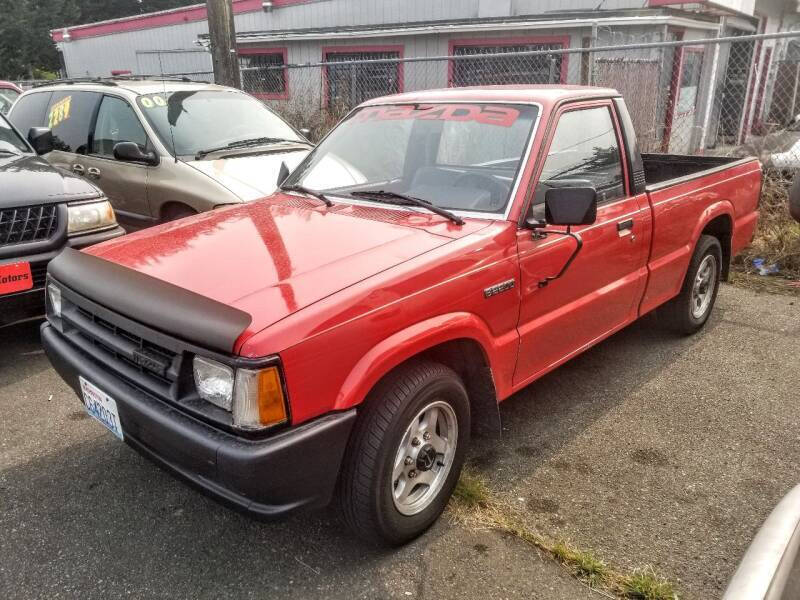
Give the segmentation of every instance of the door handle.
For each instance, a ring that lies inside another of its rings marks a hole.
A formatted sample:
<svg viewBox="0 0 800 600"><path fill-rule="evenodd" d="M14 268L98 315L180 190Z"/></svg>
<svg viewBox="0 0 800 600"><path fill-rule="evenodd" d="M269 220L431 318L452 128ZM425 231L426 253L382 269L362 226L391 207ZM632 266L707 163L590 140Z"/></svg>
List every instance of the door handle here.
<svg viewBox="0 0 800 600"><path fill-rule="evenodd" d="M77 163L72 165L72 170L75 174L82 175L85 173L85 169L83 165Z"/></svg>
<svg viewBox="0 0 800 600"><path fill-rule="evenodd" d="M634 225L633 219L628 219L617 223L617 228L618 232L622 232L628 230L632 230Z"/></svg>
<svg viewBox="0 0 800 600"><path fill-rule="evenodd" d="M91 167L86 170L87 174L90 178L96 179L100 179L101 173L99 169L94 167Z"/></svg>

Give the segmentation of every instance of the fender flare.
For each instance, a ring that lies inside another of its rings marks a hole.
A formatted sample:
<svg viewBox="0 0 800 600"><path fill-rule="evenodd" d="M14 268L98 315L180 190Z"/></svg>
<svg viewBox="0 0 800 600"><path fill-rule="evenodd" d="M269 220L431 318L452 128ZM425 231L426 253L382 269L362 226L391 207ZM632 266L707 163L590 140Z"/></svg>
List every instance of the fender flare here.
<svg viewBox="0 0 800 600"><path fill-rule="evenodd" d="M478 343L484 353L492 373L497 373L496 367L499 363L497 344L485 322L473 313L459 312L441 315L419 322L384 339L365 353L348 374L337 395L334 410L345 410L360 404L378 381L394 368L409 359L439 344L458 339L470 339Z"/></svg>
<svg viewBox="0 0 800 600"><path fill-rule="evenodd" d="M721 216L726 216L730 219L731 225L731 238L733 235L736 222L733 204L728 200L719 200L705 209L698 220L692 235L692 245L689 251L689 257L691 257L698 243L703 231L711 221ZM687 262L681 281L685 280L691 258Z"/></svg>

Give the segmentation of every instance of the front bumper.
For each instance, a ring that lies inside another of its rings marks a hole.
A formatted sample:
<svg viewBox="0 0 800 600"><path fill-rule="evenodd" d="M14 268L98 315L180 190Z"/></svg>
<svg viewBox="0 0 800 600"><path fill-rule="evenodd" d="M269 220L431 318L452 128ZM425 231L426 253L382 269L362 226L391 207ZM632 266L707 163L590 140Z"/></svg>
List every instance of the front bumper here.
<svg viewBox="0 0 800 600"><path fill-rule="evenodd" d="M57 256L61 248L51 251L11 257L0 259L0 264L5 264L21 262L29 262L34 276L34 287L29 290L0 296L0 327L31 319L43 317L45 308L44 304L45 300L43 291L47 266L50 261ZM67 238L65 246L76 249L80 249L124 235L126 231L118 226L109 230Z"/></svg>
<svg viewBox="0 0 800 600"><path fill-rule="evenodd" d="M245 439L215 428L128 384L69 342L46 321L41 328L42 343L46 354L61 377L80 395L79 375L96 385L116 401L125 441L136 450L207 494L234 508L263 519L277 518L302 507L315 508L328 504L333 494L347 441L356 416L355 410L332 414L264 439Z"/></svg>

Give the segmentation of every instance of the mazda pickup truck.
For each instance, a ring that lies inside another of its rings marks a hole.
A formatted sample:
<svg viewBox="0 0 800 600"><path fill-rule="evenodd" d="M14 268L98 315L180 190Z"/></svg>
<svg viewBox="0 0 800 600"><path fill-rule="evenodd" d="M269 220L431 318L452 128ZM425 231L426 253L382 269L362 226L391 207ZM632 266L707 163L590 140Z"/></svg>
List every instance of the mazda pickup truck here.
<svg viewBox="0 0 800 600"><path fill-rule="evenodd" d="M473 434L500 432L499 402L654 309L678 332L690 335L705 326L733 256L751 241L757 219L762 170L757 159L641 154L624 100L612 88L520 86L417 92L370 100L352 111L282 182L279 192L251 204L224 208L107 242L83 252L65 251L48 267L48 320L40 330L46 354L92 415L118 438L213 497L253 515L270 518L336 501L346 522L361 536L392 545L421 534L441 514L457 481Z"/></svg>

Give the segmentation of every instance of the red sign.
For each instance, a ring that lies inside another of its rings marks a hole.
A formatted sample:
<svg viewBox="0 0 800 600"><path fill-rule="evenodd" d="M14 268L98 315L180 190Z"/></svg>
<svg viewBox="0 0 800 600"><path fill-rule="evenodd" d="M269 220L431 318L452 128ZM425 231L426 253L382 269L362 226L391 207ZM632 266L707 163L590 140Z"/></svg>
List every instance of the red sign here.
<svg viewBox="0 0 800 600"><path fill-rule="evenodd" d="M0 295L12 293L27 290L33 288L33 279L29 262L9 264L0 265Z"/></svg>
<svg viewBox="0 0 800 600"><path fill-rule="evenodd" d="M382 120L402 120L406 119L429 120L462 121L475 121L483 124L507 127L512 126L519 116L521 112L514 108L494 105L458 104L418 104L412 105L377 106L363 108L355 117L357 121Z"/></svg>

